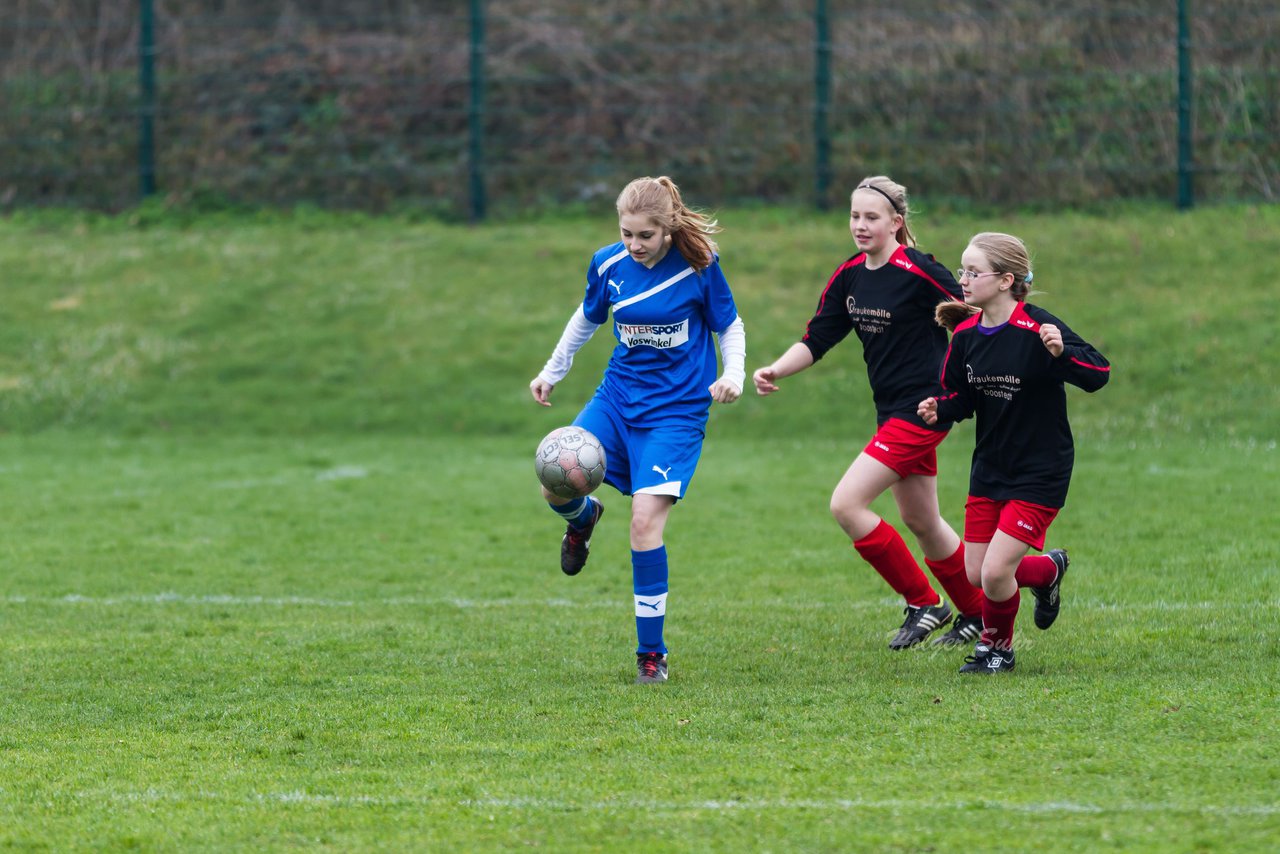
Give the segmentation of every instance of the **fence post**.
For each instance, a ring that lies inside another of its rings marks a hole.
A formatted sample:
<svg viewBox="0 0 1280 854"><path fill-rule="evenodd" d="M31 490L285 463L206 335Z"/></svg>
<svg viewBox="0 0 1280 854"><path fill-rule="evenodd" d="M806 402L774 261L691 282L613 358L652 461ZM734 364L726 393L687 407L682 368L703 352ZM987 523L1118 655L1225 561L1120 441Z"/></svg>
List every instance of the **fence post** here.
<svg viewBox="0 0 1280 854"><path fill-rule="evenodd" d="M828 123L830 100L830 54L829 25L826 0L816 0L814 12L815 46L815 89L814 126L815 148L815 203L818 210L826 210L828 206L828 192L831 180L830 167L830 139Z"/></svg>
<svg viewBox="0 0 1280 854"><path fill-rule="evenodd" d="M1193 175L1194 171L1193 110L1193 83L1189 18L1190 0L1178 0L1178 194L1177 205L1179 209L1191 209L1194 205Z"/></svg>
<svg viewBox="0 0 1280 854"><path fill-rule="evenodd" d="M471 222L479 222L486 217L486 205L483 154L484 61L484 17L483 0L470 0L470 98L468 118L469 128L469 162Z"/></svg>
<svg viewBox="0 0 1280 854"><path fill-rule="evenodd" d="M140 98L139 107L139 131L138 162L140 194L144 199L156 193L154 134L154 125L156 109L154 19L153 0L140 0L139 71Z"/></svg>

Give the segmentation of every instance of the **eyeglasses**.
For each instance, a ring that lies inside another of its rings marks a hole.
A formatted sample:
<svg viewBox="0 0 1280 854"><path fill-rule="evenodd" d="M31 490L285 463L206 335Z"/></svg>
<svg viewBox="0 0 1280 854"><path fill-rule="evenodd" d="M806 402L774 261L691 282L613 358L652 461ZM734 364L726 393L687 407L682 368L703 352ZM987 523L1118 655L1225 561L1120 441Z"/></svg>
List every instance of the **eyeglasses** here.
<svg viewBox="0 0 1280 854"><path fill-rule="evenodd" d="M990 272L980 273L960 268L955 271L957 281L962 281L967 277L975 280L984 276L997 275L1004 275L1003 273L997 272Z"/></svg>

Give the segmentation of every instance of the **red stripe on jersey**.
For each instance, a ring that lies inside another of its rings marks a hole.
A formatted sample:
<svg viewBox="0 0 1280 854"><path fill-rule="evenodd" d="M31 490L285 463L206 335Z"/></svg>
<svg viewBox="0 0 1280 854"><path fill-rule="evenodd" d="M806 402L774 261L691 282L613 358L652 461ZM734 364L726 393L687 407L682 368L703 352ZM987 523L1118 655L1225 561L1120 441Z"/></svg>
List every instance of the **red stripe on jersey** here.
<svg viewBox="0 0 1280 854"><path fill-rule="evenodd" d="M943 389L946 389L945 379L947 368L952 351L952 348L949 342L948 347L940 368L939 378L940 384ZM957 332L960 330L957 327Z"/></svg>
<svg viewBox="0 0 1280 854"><path fill-rule="evenodd" d="M958 324L952 335L951 340L948 345L947 351L942 362L939 376L942 388L946 388L945 380L946 370L952 351L956 335L962 331L969 329L978 325L981 314L975 314ZM954 392L953 394L937 398L940 400L955 396Z"/></svg>
<svg viewBox="0 0 1280 854"><path fill-rule="evenodd" d="M866 258L865 253L860 253L842 263L834 272L829 279L821 295L815 315L816 316L821 314L829 291L837 277L845 270L858 265L864 262ZM809 336L808 325L806 325L806 330L802 340L806 340Z"/></svg>
<svg viewBox="0 0 1280 854"><path fill-rule="evenodd" d="M926 280L936 288L949 300L960 302L949 292L934 279L926 273L919 265L912 263L906 254L906 246L900 244L891 257L890 262L895 265Z"/></svg>
<svg viewBox="0 0 1280 854"><path fill-rule="evenodd" d="M1070 361L1079 366L1102 372L1109 372L1111 366L1101 366L1088 363L1072 357Z"/></svg>

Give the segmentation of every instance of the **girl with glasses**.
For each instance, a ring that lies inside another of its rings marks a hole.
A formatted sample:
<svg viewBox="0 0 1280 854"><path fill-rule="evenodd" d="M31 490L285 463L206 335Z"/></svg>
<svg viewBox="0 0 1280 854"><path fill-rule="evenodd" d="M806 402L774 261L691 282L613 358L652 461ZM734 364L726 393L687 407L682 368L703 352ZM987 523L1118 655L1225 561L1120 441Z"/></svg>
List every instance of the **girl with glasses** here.
<svg viewBox="0 0 1280 854"><path fill-rule="evenodd" d="M917 413L927 423L950 423L976 415L976 439L965 519L965 561L970 580L983 588L983 632L960 672L989 674L1014 670L1013 637L1021 587L1030 587L1036 599L1034 622L1039 629L1048 629L1058 617L1061 601L1060 587L1069 562L1065 549L1029 556L1030 549L1043 550L1048 528L1065 502L1074 462L1074 446L1067 415L1064 382L1093 393L1109 380L1109 361L1055 316L1027 301L1033 276L1026 247L1018 238L1002 233L981 233L972 238L963 254L960 281L966 304L939 305L937 323L955 331L941 368L943 393L921 400Z"/></svg>
<svg viewBox="0 0 1280 854"><path fill-rule="evenodd" d="M894 651L914 646L957 617L950 631L935 641L943 645L975 642L981 630L982 596L967 578L961 539L940 515L936 487L936 448L946 435L948 427L925 423L916 412L920 398L936 391L938 366L947 346L947 335L933 320L939 302L962 306L960 287L945 267L913 245L905 187L882 175L865 178L850 195L850 230L857 252L837 267L823 290L803 337L774 362L755 371L752 379L760 396L778 392L777 381L809 368L852 332L860 339L875 404L878 429L838 483L831 498L831 513L861 555L903 599L905 619L888 645ZM869 508L884 491L891 490L902 519L919 543L925 562L955 606L956 611L936 592L897 530Z"/></svg>

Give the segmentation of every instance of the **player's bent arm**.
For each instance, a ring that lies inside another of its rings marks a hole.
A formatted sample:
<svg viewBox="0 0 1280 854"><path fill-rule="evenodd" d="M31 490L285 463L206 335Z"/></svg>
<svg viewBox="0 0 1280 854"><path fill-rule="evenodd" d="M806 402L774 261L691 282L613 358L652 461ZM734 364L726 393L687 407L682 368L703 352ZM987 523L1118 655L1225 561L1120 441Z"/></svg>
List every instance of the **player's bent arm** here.
<svg viewBox="0 0 1280 854"><path fill-rule="evenodd" d="M745 367L746 344L745 327L739 315L726 329L717 334L723 366L722 376L709 388L714 400L721 403L733 403L741 394L745 377Z"/></svg>
<svg viewBox="0 0 1280 854"><path fill-rule="evenodd" d="M531 394L540 405L550 406L549 397L555 385L567 375L572 364L574 355L591 337L599 326L586 318L582 304L580 304L571 317L555 349L540 373L530 383Z"/></svg>
<svg viewBox="0 0 1280 854"><path fill-rule="evenodd" d="M551 356L537 377L552 386L561 381L569 372L576 352L589 340L600 325L592 322L586 318L583 307L579 305L568 322Z"/></svg>
<svg viewBox="0 0 1280 854"><path fill-rule="evenodd" d="M1110 376L1110 363L1103 355L1073 332L1069 329L1058 332L1061 342L1061 352L1054 357L1052 376L1081 388L1087 392L1094 392L1107 384Z"/></svg>
<svg viewBox="0 0 1280 854"><path fill-rule="evenodd" d="M753 373L753 381L759 394L766 395L778 390L776 380L799 373L814 364L813 352L804 342L797 342L772 364L758 369Z"/></svg>

